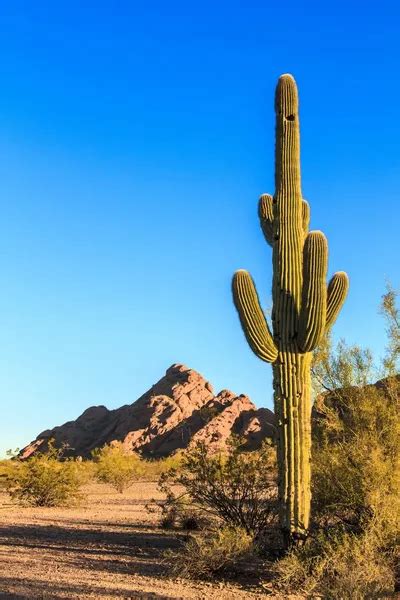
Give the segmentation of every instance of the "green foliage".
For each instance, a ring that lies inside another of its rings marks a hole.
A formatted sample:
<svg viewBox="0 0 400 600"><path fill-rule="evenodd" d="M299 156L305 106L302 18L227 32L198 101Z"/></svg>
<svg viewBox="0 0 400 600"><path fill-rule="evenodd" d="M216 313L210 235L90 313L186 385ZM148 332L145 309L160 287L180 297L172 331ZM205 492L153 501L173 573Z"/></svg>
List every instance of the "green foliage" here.
<svg viewBox="0 0 400 600"><path fill-rule="evenodd" d="M96 449L92 454L95 462L95 476L99 481L110 485L116 489L119 493L122 493L136 481L142 477L145 472L145 467L144 462L137 453L128 453L121 442L115 442L115 443L107 445L100 449Z"/></svg>
<svg viewBox="0 0 400 600"><path fill-rule="evenodd" d="M313 353L312 368L312 381L315 394L335 391L335 395L347 396L347 388L354 386L363 387L383 377L392 376L400 372L400 312L397 307L398 293L388 284L387 291L382 297L380 311L386 323L387 344L386 353L383 359L383 368L379 367L375 358L369 349L363 348L359 345L349 345L342 339L334 347L329 330Z"/></svg>
<svg viewBox="0 0 400 600"><path fill-rule="evenodd" d="M258 535L270 526L276 520L276 475L275 450L266 442L260 450L253 452L242 452L238 440L232 440L226 453L209 454L205 444L200 443L187 451L178 470L174 469L161 476L159 486L166 496L166 502L162 504L162 519L172 522L182 514L195 517L200 521L207 515L212 519L217 519L230 526L239 526L251 535Z"/></svg>
<svg viewBox="0 0 400 600"><path fill-rule="evenodd" d="M191 578L204 578L224 574L236 574L240 569L240 564L250 560L254 553L254 544L252 536L243 529L239 527L226 526L203 535L192 535L180 550L167 552L166 557L171 566L171 571L176 575Z"/></svg>
<svg viewBox="0 0 400 600"><path fill-rule="evenodd" d="M340 395L346 397L348 388L354 386L365 386L378 378L379 372L374 365L374 359L370 349L365 349L358 345L348 346L342 338L334 348L330 332L326 333L318 348L314 351L311 370L312 372L312 383L315 394L335 391L336 395Z"/></svg>
<svg viewBox="0 0 400 600"><path fill-rule="evenodd" d="M24 461L15 458L9 461L4 478L4 487L13 499L25 505L44 507L64 506L74 504L82 499L81 487L87 481L80 464L72 460L60 460L63 451L58 449L50 442L48 451L44 453L39 453Z"/></svg>

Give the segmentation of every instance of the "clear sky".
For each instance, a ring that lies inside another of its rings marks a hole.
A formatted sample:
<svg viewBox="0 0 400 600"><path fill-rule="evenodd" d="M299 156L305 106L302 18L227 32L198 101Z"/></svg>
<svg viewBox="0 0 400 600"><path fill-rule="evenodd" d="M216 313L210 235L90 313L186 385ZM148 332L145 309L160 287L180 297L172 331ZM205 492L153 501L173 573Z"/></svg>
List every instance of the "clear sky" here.
<svg viewBox="0 0 400 600"><path fill-rule="evenodd" d="M265 307L270 305L271 251L262 238L257 219L257 200L260 192L273 192L274 92L277 77L286 71L294 74L300 87L303 193L312 206L311 227L326 232L330 247L329 272L347 270L351 280L350 296L336 326L336 335L382 352L384 342L378 306L387 278L399 286L400 86L400 8L397 2L302 2L234 1L170 2L4 0L0 6L0 338L1 450L26 444L41 431L76 417L89 405L104 404L111 409L133 401L161 377L170 364L180 361L203 373L215 386L249 394L258 406L272 406L271 368L253 356L243 337L231 299L230 282L234 269L248 267L256 281Z"/></svg>

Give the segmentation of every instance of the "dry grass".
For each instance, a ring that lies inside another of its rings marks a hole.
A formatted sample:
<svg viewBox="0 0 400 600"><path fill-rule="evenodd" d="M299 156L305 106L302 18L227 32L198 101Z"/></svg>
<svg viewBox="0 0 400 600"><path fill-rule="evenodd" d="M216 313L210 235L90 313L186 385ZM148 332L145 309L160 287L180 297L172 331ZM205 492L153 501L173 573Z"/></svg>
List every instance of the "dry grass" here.
<svg viewBox="0 0 400 600"><path fill-rule="evenodd" d="M190 578L210 578L224 574L239 574L243 563L245 567L255 561L255 549L252 536L243 529L238 527L230 527L226 526L203 535L191 535L185 545L177 552L172 550L168 554L168 558L171 565L171 569L175 574L179 573L183 576Z"/></svg>

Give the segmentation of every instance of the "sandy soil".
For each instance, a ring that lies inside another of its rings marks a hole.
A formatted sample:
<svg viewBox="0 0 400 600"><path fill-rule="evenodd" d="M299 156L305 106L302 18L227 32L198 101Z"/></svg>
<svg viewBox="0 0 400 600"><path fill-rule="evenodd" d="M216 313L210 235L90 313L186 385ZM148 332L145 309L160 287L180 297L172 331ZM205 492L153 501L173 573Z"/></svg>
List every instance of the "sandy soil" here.
<svg viewBox="0 0 400 600"><path fill-rule="evenodd" d="M0 494L0 599L76 599L97 598L102 600L119 598L168 599L191 599L246 600L276 597L268 594L268 585L255 581L213 583L193 582L169 577L167 567L162 558L165 548L177 548L186 535L182 532L165 531L156 526L156 517L146 511L145 505L150 499L159 497L154 483L138 483L122 496L106 486L94 484L86 487L87 501L80 508L22 508L11 503L8 495Z"/></svg>

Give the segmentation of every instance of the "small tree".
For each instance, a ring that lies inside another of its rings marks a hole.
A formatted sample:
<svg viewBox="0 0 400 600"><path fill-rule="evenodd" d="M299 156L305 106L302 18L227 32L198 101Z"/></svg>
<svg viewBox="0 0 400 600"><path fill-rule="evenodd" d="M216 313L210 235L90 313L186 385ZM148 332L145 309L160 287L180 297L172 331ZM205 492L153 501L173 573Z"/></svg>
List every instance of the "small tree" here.
<svg viewBox="0 0 400 600"><path fill-rule="evenodd" d="M92 454L95 461L95 473L98 480L104 483L109 484L122 494L128 488L145 472L145 466L139 455L135 453L130 453L126 450L121 442L114 442L113 444L109 444L100 449L96 449Z"/></svg>
<svg viewBox="0 0 400 600"><path fill-rule="evenodd" d="M85 475L77 462L70 459L61 460L63 449L57 449L50 440L47 452L37 454L27 460L13 459L10 464L4 476L4 487L11 497L22 504L44 507L64 506L75 503L82 498L81 487L85 481Z"/></svg>
<svg viewBox="0 0 400 600"><path fill-rule="evenodd" d="M179 510L202 517L207 515L222 522L228 526L239 527L253 536L261 534L277 519L277 496L275 452L270 444L265 443L260 450L252 452L242 452L238 439L232 439L226 453L210 454L205 443L199 443L187 451L178 470L173 469L160 477L159 487L166 495L167 499L162 508L164 518L169 514L179 517Z"/></svg>

